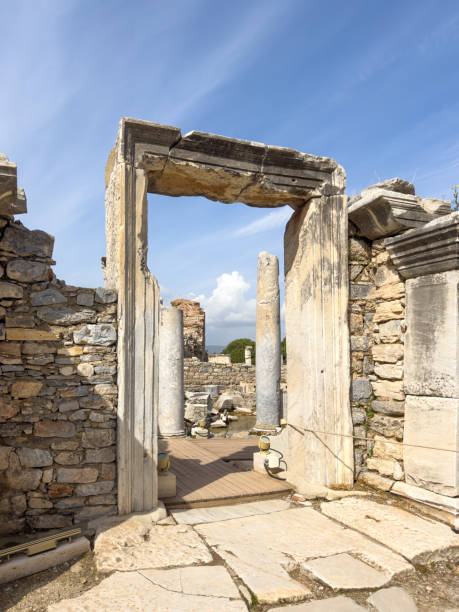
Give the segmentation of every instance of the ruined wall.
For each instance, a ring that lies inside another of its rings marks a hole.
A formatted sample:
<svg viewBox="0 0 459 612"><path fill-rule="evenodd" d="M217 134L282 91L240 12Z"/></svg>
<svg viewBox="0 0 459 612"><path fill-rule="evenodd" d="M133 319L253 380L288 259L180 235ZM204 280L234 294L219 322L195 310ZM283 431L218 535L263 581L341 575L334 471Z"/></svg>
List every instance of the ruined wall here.
<svg viewBox="0 0 459 612"><path fill-rule="evenodd" d="M240 363L234 364L221 364L209 362L204 363L192 358L186 358L184 362L185 391L191 391L195 392L202 391L204 386L209 385L218 385L225 390L240 391L240 383L245 383L255 388L255 365L252 366ZM286 366L282 366L281 379L281 383L286 383Z"/></svg>
<svg viewBox="0 0 459 612"><path fill-rule="evenodd" d="M208 358L205 347L205 312L200 306L199 302L183 299L176 299L171 302L171 305L182 310L183 314L184 357L196 357L203 362Z"/></svg>
<svg viewBox="0 0 459 612"><path fill-rule="evenodd" d="M54 238L42 231L30 231L10 217L0 217L0 505L0 533L16 532L23 529L60 528L80 523L94 516L116 513L115 461L117 388L116 383L117 358L116 351L116 295L110 291L77 288L56 280L50 268Z"/></svg>

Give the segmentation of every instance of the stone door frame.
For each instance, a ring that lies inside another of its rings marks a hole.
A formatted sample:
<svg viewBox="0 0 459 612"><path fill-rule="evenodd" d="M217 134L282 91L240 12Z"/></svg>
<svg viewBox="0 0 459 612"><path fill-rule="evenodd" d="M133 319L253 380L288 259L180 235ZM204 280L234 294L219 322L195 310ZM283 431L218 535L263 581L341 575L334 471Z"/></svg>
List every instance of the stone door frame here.
<svg viewBox="0 0 459 612"><path fill-rule="evenodd" d="M316 483L349 487L353 481L353 441L341 436L312 433L308 429L349 435L352 431L349 395L350 382L348 321L347 214L344 171L333 159L304 154L293 150L197 132L182 136L178 128L125 118L120 123L117 140L106 164L106 227L107 249L104 273L106 287L118 291L118 447L118 508L120 514L150 510L157 505L158 324L160 299L158 283L147 268L147 192L175 196L200 196L225 203L242 202L252 206L269 208L288 204L294 209L285 234L286 329L288 357L289 421L293 426L289 443L290 459L299 476Z"/></svg>

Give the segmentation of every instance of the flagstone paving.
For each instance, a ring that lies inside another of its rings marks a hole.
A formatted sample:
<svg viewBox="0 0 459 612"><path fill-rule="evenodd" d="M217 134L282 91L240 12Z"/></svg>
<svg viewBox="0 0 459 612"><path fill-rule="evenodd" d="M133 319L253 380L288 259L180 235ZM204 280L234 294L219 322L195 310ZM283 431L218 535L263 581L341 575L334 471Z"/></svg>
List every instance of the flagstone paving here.
<svg viewBox="0 0 459 612"><path fill-rule="evenodd" d="M444 552L456 549L459 553L459 535L455 534L449 526L428 518L422 518L395 506L381 504L366 498L347 498L341 500L321 504L321 509L324 514L380 542L409 560L417 562L439 557Z"/></svg>
<svg viewBox="0 0 459 612"><path fill-rule="evenodd" d="M182 511L175 516L193 524L157 525L134 516L120 524L101 530L95 541L95 561L100 572L116 571L79 597L50 605L48 612L107 612L118 609L128 612L187 612L267 610L271 612L356 612L363 610L382 612L415 612L418 608L407 591L390 583L416 579L415 567L407 559L417 559L421 555L454 549L459 537L443 524L416 516L394 506L360 498L348 498L321 504L322 513L311 507L292 507L285 502L244 504L242 508L227 507ZM350 595L331 597L332 591L348 589Z"/></svg>

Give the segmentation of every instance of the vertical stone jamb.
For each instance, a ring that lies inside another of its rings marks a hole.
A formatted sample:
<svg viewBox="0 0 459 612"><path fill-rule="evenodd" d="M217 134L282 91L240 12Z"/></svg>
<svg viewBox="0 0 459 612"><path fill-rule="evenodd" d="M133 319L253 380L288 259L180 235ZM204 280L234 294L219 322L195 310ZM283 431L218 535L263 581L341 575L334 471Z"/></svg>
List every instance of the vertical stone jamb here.
<svg viewBox="0 0 459 612"><path fill-rule="evenodd" d="M159 435L165 437L183 436L185 432L184 425L184 358L183 335L183 314L180 309L172 307L162 307L160 311L159 346L159 411L158 415Z"/></svg>
<svg viewBox="0 0 459 612"><path fill-rule="evenodd" d="M257 418L255 429L266 431L274 431L279 426L280 410L280 315L279 274L278 257L261 251L258 257L256 324L256 412Z"/></svg>
<svg viewBox="0 0 459 612"><path fill-rule="evenodd" d="M347 233L348 221L345 195L314 197L301 209L294 213L287 226L284 239L285 251L285 292L286 308L289 445L288 470L299 479L327 486L352 487L354 474L352 428L350 405L350 372L348 316L348 260Z"/></svg>
<svg viewBox="0 0 459 612"><path fill-rule="evenodd" d="M150 273L146 264L147 242L147 177L143 168L135 164L135 143L122 120L115 150L111 155L106 200L107 260L105 270L105 286L118 292L118 434L117 457L118 479L118 510L120 514L153 509L157 504L157 478L156 471L157 441L158 361L156 357L159 309L159 288L156 280Z"/></svg>

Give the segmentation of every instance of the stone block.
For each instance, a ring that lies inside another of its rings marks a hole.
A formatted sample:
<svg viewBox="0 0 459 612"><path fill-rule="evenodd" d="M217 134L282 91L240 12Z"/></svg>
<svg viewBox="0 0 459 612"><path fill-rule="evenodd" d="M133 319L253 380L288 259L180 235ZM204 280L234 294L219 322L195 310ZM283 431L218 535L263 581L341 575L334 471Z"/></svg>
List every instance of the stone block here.
<svg viewBox="0 0 459 612"><path fill-rule="evenodd" d="M354 589L377 588L386 584L389 580L389 575L377 570L360 560L353 557L347 553L340 553L338 554L329 556L304 562L302 566L322 582L326 584L333 589Z"/></svg>
<svg viewBox="0 0 459 612"><path fill-rule="evenodd" d="M370 349L371 345L371 341L369 337L363 336L351 336L351 351L365 351Z"/></svg>
<svg viewBox="0 0 459 612"><path fill-rule="evenodd" d="M47 259L52 257L54 242L54 237L41 230L29 230L21 225L10 225L5 230L2 238L0 241L0 248L1 250L10 252L20 256L36 256Z"/></svg>
<svg viewBox="0 0 459 612"><path fill-rule="evenodd" d="M158 475L158 498L161 499L171 497L175 497L176 493L176 477L174 473L168 471L168 475Z"/></svg>
<svg viewBox="0 0 459 612"><path fill-rule="evenodd" d="M403 379L403 367L398 365L388 364L376 364L374 369L374 373L380 378L392 380L399 380Z"/></svg>
<svg viewBox="0 0 459 612"><path fill-rule="evenodd" d="M407 395L405 403L405 419L404 442L408 444L434 448L416 448L412 446L404 446L404 463L406 475L406 482L443 495L454 496L459 495L459 456L457 452L457 441L459 437L459 399L449 398Z"/></svg>
<svg viewBox="0 0 459 612"><path fill-rule="evenodd" d="M405 295L405 282L399 282L392 284L388 285L384 285L380 287L373 289L368 296L369 299L373 299L378 300L378 299L387 300L397 300L403 298Z"/></svg>
<svg viewBox="0 0 459 612"><path fill-rule="evenodd" d="M10 282L0 281L0 299L19 299L23 297L23 288L19 285Z"/></svg>
<svg viewBox="0 0 459 612"><path fill-rule="evenodd" d="M375 396L379 398L397 400L405 400L405 395L403 391L403 381L397 381L381 380L379 381L372 381L371 383Z"/></svg>
<svg viewBox="0 0 459 612"><path fill-rule="evenodd" d="M31 302L32 306L41 306L66 303L68 299L61 293L56 289L51 287L41 291L32 293L31 298Z"/></svg>
<svg viewBox="0 0 459 612"><path fill-rule="evenodd" d="M106 447L110 446L116 442L116 432L112 429L104 429L88 429L83 433L82 440L82 448L97 448Z"/></svg>
<svg viewBox="0 0 459 612"><path fill-rule="evenodd" d="M111 492L114 486L114 481L100 481L87 484L82 484L78 485L75 489L75 494L81 496L90 496L94 495L105 494Z"/></svg>
<svg viewBox="0 0 459 612"><path fill-rule="evenodd" d="M72 308L64 306L45 306L38 309L36 314L39 319L51 324L62 325L74 325L80 323L90 322L96 319L96 311L89 309L75 310Z"/></svg>
<svg viewBox="0 0 459 612"><path fill-rule="evenodd" d="M374 608L376 612L417 612L418 608L415 602L409 594L402 587L391 587L379 590L371 595L366 601Z"/></svg>
<svg viewBox="0 0 459 612"><path fill-rule="evenodd" d="M0 395L0 422L4 422L19 413L20 409L20 404L17 402L12 402L7 398L2 398Z"/></svg>
<svg viewBox="0 0 459 612"><path fill-rule="evenodd" d="M9 262L6 269L8 278L21 282L27 283L44 281L48 280L49 268L47 264L28 260L17 259Z"/></svg>
<svg viewBox="0 0 459 612"><path fill-rule="evenodd" d="M49 497L53 498L57 498L66 497L72 494L73 489L70 485L58 484L54 483L48 486L48 491Z"/></svg>
<svg viewBox="0 0 459 612"><path fill-rule="evenodd" d="M34 317L32 314L22 313L7 313L5 317L5 327L21 327L30 328L35 325Z"/></svg>
<svg viewBox="0 0 459 612"><path fill-rule="evenodd" d="M399 460L403 459L403 445L394 443L387 440L382 436L376 435L374 439L373 454L374 457L379 457L385 459L394 459Z"/></svg>
<svg viewBox="0 0 459 612"><path fill-rule="evenodd" d="M375 323L380 323L391 320L396 319L403 319L405 315L404 314L405 308L399 300L393 300L391 301L380 302L376 307L375 314L373 319Z"/></svg>
<svg viewBox="0 0 459 612"><path fill-rule="evenodd" d="M10 454L13 450L13 447L5 446L0 446L0 472L1 470L5 470L8 468L9 464L9 460Z"/></svg>
<svg viewBox="0 0 459 612"><path fill-rule="evenodd" d="M60 437L69 438L75 436L75 428L74 424L68 422L62 421L41 421L34 424L34 435L40 437Z"/></svg>
<svg viewBox="0 0 459 612"><path fill-rule="evenodd" d="M96 481L98 476L98 470L95 468L84 467L86 468L57 468L57 483L92 483Z"/></svg>
<svg viewBox="0 0 459 612"><path fill-rule="evenodd" d="M12 470L11 467L6 473L6 481L8 488L25 491L35 490L39 486L42 475L42 470L38 469L21 469L19 466L15 465Z"/></svg>
<svg viewBox="0 0 459 612"><path fill-rule="evenodd" d="M38 395L44 383L37 381L27 381L23 380L13 383L11 390L11 394L13 398L27 398L34 397Z"/></svg>
<svg viewBox="0 0 459 612"><path fill-rule="evenodd" d="M88 449L85 454L85 463L109 463L115 461L116 456L116 452L115 447L110 446L103 448L94 450Z"/></svg>
<svg viewBox="0 0 459 612"><path fill-rule="evenodd" d="M21 463L21 465L27 468L34 467L44 467L49 466L53 464L53 460L51 455L48 450L36 448L23 447L16 450Z"/></svg>
<svg viewBox="0 0 459 612"><path fill-rule="evenodd" d="M79 292L77 296L76 301L78 305L87 306L91 307L94 303L94 293L92 292Z"/></svg>
<svg viewBox="0 0 459 612"><path fill-rule="evenodd" d="M88 324L73 333L73 339L76 344L81 344L101 346L112 346L116 341L117 335L115 327L111 324Z"/></svg>
<svg viewBox="0 0 459 612"><path fill-rule="evenodd" d="M410 395L433 396L459 398L459 380L458 367L459 341L459 310L458 305L459 269L409 280L406 284L407 292L407 329L405 341L405 392Z"/></svg>
<svg viewBox="0 0 459 612"><path fill-rule="evenodd" d="M383 343L393 343L400 342L402 338L402 320L391 320L384 323L382 323L378 326L378 330L379 338Z"/></svg>
<svg viewBox="0 0 459 612"><path fill-rule="evenodd" d="M372 353L374 361L378 362L389 363L396 363L402 359L404 355L404 346L400 344L380 344L372 346Z"/></svg>
<svg viewBox="0 0 459 612"><path fill-rule="evenodd" d="M54 458L55 462L60 465L76 465L80 463L82 458L82 454L73 452L59 452Z"/></svg>
<svg viewBox="0 0 459 612"><path fill-rule="evenodd" d="M371 420L370 425L371 430L389 438L394 437L400 441L403 437L403 428L404 420L400 418L396 418L380 414L375 414Z"/></svg>
<svg viewBox="0 0 459 612"><path fill-rule="evenodd" d="M57 514L42 514L38 516L29 517L27 521L29 525L32 529L60 529L72 527L73 523L72 516L68 515L64 516Z"/></svg>
<svg viewBox="0 0 459 612"><path fill-rule="evenodd" d="M39 341L37 342L57 341L59 338L58 334L52 331L44 330L32 329L14 328L10 328L6 330L6 339L9 341ZM42 353L45 352L44 348L43 346Z"/></svg>
<svg viewBox="0 0 459 612"><path fill-rule="evenodd" d="M351 283L350 290L350 299L366 299L369 295L373 288L373 285L369 284L363 284Z"/></svg>
<svg viewBox="0 0 459 612"><path fill-rule="evenodd" d="M372 457L367 459L367 466L369 470L373 470L377 471L380 475L391 477L389 478L394 478L394 470L396 470L396 466L397 464L396 460L377 457Z"/></svg>
<svg viewBox="0 0 459 612"><path fill-rule="evenodd" d="M356 402L361 401L365 401L369 399L372 391L370 383L367 378L360 378L354 379L351 383L351 393L352 401Z"/></svg>
<svg viewBox="0 0 459 612"><path fill-rule="evenodd" d="M95 302L104 304L113 303L117 301L117 296L115 292L104 288L99 287L95 291Z"/></svg>

